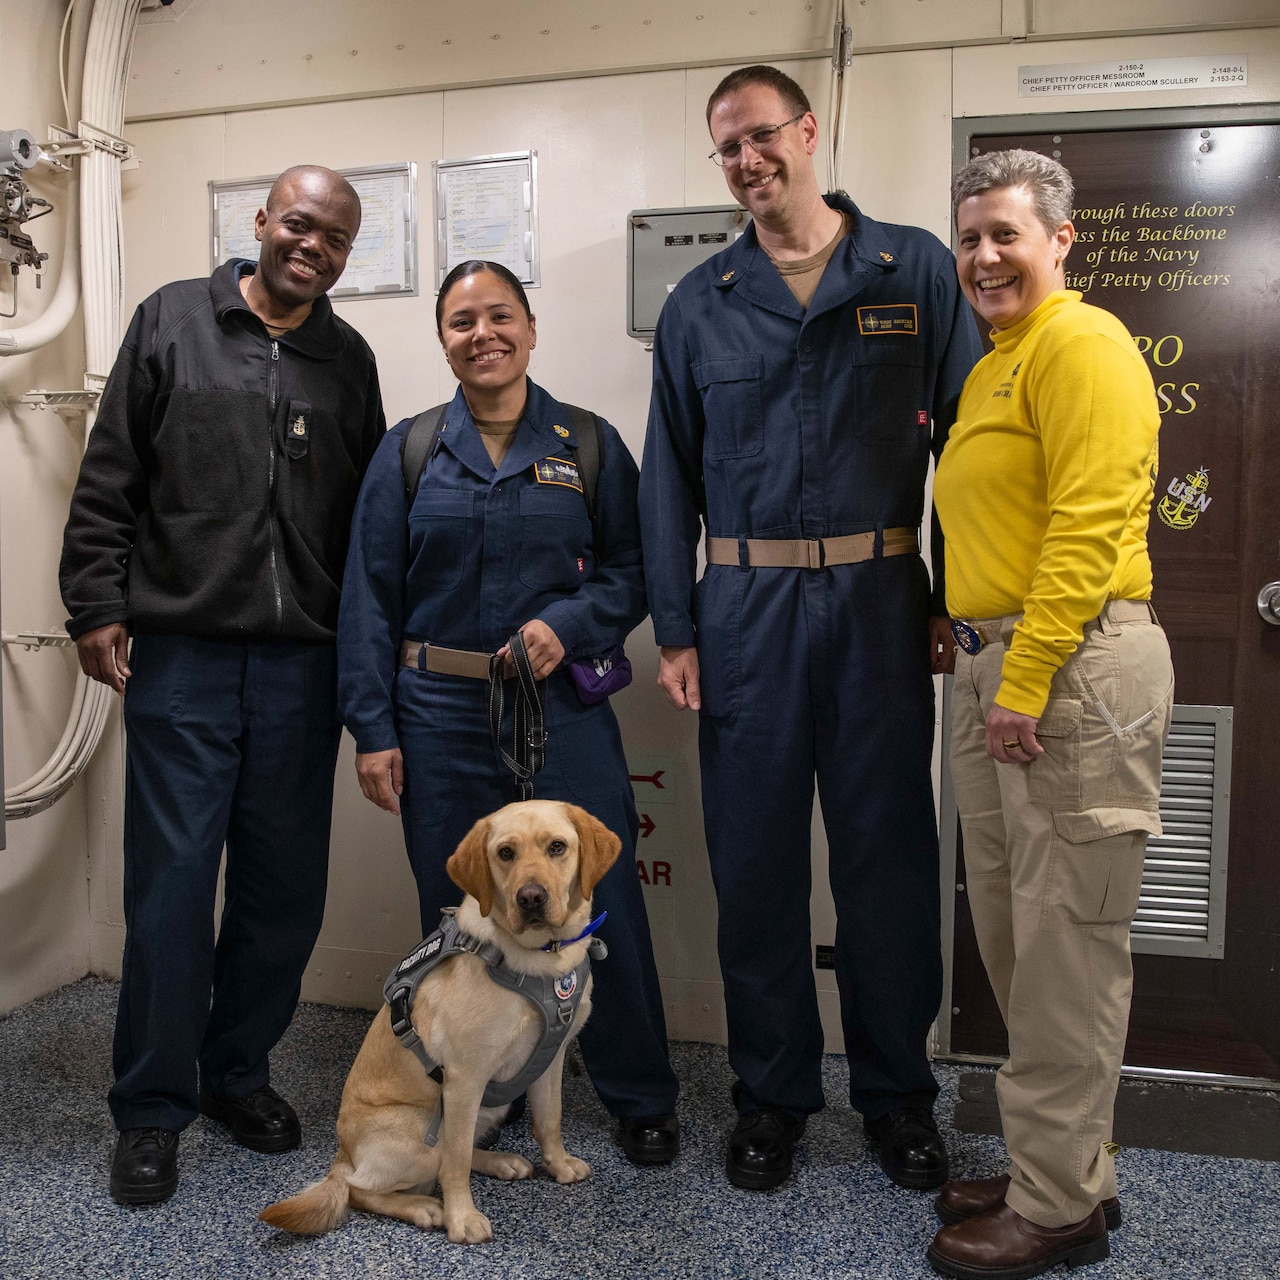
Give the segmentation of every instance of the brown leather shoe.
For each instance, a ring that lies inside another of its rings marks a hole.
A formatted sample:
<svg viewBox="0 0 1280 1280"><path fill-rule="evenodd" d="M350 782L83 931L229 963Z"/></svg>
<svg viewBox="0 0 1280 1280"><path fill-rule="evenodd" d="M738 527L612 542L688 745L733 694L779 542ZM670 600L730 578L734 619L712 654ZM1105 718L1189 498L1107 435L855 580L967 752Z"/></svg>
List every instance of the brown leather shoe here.
<svg viewBox="0 0 1280 1280"><path fill-rule="evenodd" d="M1044 1228L1019 1215L1006 1202L986 1213L940 1229L926 1254L935 1271L958 1280L1028 1280L1062 1263L1072 1267L1105 1260L1110 1254L1109 1240L1102 1209L1098 1205L1084 1221L1060 1228Z"/></svg>
<svg viewBox="0 0 1280 1280"><path fill-rule="evenodd" d="M935 1202L935 1210L940 1220L947 1224L954 1224L990 1211L1004 1202L1010 1182L1009 1174L981 1179L947 1181ZM1100 1201L1107 1228L1110 1232L1122 1226L1122 1216L1118 1196Z"/></svg>

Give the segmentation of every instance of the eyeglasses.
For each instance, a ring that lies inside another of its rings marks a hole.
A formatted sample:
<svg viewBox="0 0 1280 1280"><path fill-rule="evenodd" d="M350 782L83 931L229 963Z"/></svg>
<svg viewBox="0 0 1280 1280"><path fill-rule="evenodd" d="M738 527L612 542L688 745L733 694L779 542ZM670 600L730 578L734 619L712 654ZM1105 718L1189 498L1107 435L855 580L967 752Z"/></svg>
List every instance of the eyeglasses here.
<svg viewBox="0 0 1280 1280"><path fill-rule="evenodd" d="M754 131L742 139L719 145L709 156L718 166L733 165L740 161L743 147L748 145L759 154L771 149L778 141L783 128L802 119L806 112L802 112L779 124L763 127Z"/></svg>

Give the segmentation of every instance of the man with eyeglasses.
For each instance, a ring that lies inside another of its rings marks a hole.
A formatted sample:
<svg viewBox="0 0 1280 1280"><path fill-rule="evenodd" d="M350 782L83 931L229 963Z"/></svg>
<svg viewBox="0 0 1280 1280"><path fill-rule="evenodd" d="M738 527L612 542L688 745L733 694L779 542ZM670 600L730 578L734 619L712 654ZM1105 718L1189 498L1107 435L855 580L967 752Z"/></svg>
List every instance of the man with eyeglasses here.
<svg viewBox="0 0 1280 1280"><path fill-rule="evenodd" d="M810 829L816 776L829 847L829 876L838 918L834 952L853 1104L887 1175L901 1186L926 1190L947 1179L947 1154L931 1114L937 1086L927 1059L926 1038L941 1001L938 850L930 771L934 718L932 679L953 661L940 571L931 587L918 547L929 453L940 453L980 342L947 248L922 229L873 222L841 192L822 197L813 166L818 125L800 86L775 68L755 65L727 75L708 100L707 120L729 191L754 218L742 238L679 282L660 314L654 346L654 382L640 487L646 578L660 660L659 683L674 706L699 711L704 823L719 909L719 942L738 1121L727 1146L726 1174L738 1186L766 1190L786 1181L807 1115L822 1108L822 1036L810 949ZM707 570L696 582L696 560L705 525Z"/></svg>

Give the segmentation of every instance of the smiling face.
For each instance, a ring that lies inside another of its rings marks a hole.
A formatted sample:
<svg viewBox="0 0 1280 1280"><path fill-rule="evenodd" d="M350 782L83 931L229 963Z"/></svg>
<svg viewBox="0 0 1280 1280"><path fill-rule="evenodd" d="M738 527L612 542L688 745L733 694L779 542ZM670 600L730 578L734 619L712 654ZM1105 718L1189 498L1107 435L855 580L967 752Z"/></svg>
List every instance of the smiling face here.
<svg viewBox="0 0 1280 1280"><path fill-rule="evenodd" d="M476 403L490 404L508 394L522 397L530 353L536 344L536 323L526 312L511 287L492 271L482 270L458 279L441 301L439 336L447 359L474 410Z"/></svg>
<svg viewBox="0 0 1280 1280"><path fill-rule="evenodd" d="M1063 263L1074 239L1074 227L1066 221L1051 234L1036 214L1032 193L1025 186L993 188L962 200L957 209L957 272L966 299L994 330L1007 329L1032 313L1051 292L1065 287Z"/></svg>
<svg viewBox="0 0 1280 1280"><path fill-rule="evenodd" d="M734 198L767 227L781 230L808 209L819 195L811 158L817 144L817 122L812 113L806 113L798 120L783 127L776 141L761 153L749 145L744 145L736 162L722 166L726 182ZM765 85L751 84L718 100L710 112L711 137L716 146L741 140L762 128L782 124L795 114L774 87Z"/></svg>
<svg viewBox="0 0 1280 1280"><path fill-rule="evenodd" d="M341 176L323 169L301 169L284 174L273 189L266 209L259 210L254 231L262 246L254 282L264 291L275 313L291 313L306 309L338 281L346 265L361 219L360 203Z"/></svg>

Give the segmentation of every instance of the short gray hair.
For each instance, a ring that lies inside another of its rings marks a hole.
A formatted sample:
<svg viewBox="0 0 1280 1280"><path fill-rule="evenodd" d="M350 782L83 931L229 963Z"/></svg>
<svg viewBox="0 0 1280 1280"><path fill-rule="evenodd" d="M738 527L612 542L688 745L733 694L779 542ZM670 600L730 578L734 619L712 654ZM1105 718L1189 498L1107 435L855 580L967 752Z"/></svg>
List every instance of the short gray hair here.
<svg viewBox="0 0 1280 1280"><path fill-rule="evenodd" d="M1075 193L1072 178L1062 163L1036 152L1022 148L988 153L974 158L954 175L952 183L952 208L954 221L960 204L966 199L992 189L1023 187L1030 193L1036 215L1050 235L1071 218Z"/></svg>

